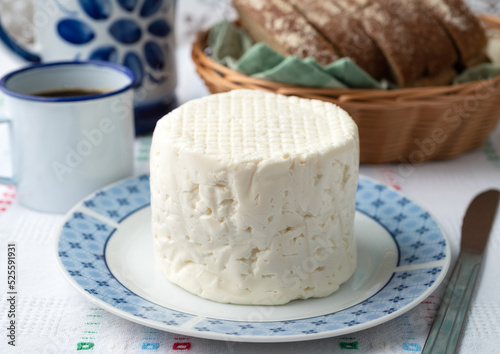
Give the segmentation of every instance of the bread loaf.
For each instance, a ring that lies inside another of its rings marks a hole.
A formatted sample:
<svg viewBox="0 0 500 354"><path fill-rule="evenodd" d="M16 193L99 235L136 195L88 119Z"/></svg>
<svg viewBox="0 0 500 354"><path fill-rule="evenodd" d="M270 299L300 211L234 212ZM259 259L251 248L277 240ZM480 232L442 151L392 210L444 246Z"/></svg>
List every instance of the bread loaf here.
<svg viewBox="0 0 500 354"><path fill-rule="evenodd" d="M476 65L480 62L486 60L485 51L487 40L485 32L479 20L471 11L462 0L421 0L423 5L426 6L445 29L454 42L459 54L461 63L464 67L468 67Z"/></svg>
<svg viewBox="0 0 500 354"><path fill-rule="evenodd" d="M392 79L400 86L404 87L408 85L424 74L425 68L425 60L422 51L413 45L417 40L411 28L403 21L398 17L385 9L377 2L373 2L368 0L339 0L338 3L342 5L345 11L345 14L351 18L360 18L368 35L375 41L386 57L390 65L392 73Z"/></svg>
<svg viewBox="0 0 500 354"><path fill-rule="evenodd" d="M352 16L345 16L343 9L333 2L320 0L290 0L290 2L306 19L322 33L324 37L332 43L341 56L349 57L359 66L376 79L386 78L389 73L389 65L384 55L377 45L366 33L361 22L356 18Z"/></svg>
<svg viewBox="0 0 500 354"><path fill-rule="evenodd" d="M325 40L321 34L299 13L295 10L293 6L284 0L234 0L234 4L239 14L241 24L253 38L258 42L266 42L271 48L284 55L294 55L300 58L313 57L320 65L326 65L338 59L339 56L331 43Z"/></svg>
<svg viewBox="0 0 500 354"><path fill-rule="evenodd" d="M415 35L417 47L421 50L425 58L426 69L425 76L432 76L437 75L454 65L457 60L457 55L453 44L443 27L439 23L433 16L429 16L428 10L416 1L386 0L379 0L382 6L392 13L396 15L409 26L411 30Z"/></svg>
<svg viewBox="0 0 500 354"><path fill-rule="evenodd" d="M255 40L265 42L272 48L285 55L295 55L300 58L313 57L322 65L326 65L339 57L349 57L359 66L376 79L390 79L401 87L410 87L444 85L450 84L457 72L488 60L485 52L487 41L484 29L479 21L461 0L257 0L233 0L240 15L241 24Z"/></svg>

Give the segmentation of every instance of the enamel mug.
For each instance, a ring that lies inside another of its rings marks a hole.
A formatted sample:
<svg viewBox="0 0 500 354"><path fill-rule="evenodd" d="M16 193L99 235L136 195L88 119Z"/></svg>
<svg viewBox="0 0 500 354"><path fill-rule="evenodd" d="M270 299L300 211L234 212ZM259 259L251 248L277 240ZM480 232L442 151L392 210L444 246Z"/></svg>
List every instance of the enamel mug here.
<svg viewBox="0 0 500 354"><path fill-rule="evenodd" d="M174 30L175 10L175 0L33 0L33 18L30 25L25 27L21 35L34 38L36 44L29 50L19 45L2 27L0 13L0 45L24 62L47 62L65 60L77 61L82 60L100 60L118 63L130 68L136 74L137 82L134 99L136 132L140 134L152 131L157 120L177 106L175 92L176 80Z"/></svg>
<svg viewBox="0 0 500 354"><path fill-rule="evenodd" d="M131 70L123 66L106 62L61 62L31 66L6 75L0 81L0 89L3 93L4 105L0 123L9 125L12 156L13 176L0 176L0 183L17 184L17 196L20 204L29 208L46 212L64 213L85 196L106 185L133 174L133 142L134 136L133 113L133 87L136 77ZM60 92L68 93L73 91L73 96L65 97Z"/></svg>

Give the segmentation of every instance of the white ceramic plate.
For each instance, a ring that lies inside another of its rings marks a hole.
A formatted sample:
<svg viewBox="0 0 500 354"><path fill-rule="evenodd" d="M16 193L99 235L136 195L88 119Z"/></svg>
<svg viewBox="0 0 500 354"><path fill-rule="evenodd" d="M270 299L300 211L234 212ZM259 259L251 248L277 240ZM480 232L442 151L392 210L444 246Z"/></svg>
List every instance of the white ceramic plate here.
<svg viewBox="0 0 500 354"><path fill-rule="evenodd" d="M450 261L449 244L443 232L434 219L420 207L391 188L361 177L357 194L357 211L355 221L355 234L358 246L358 265L354 276L335 293L328 297L293 301L281 306L247 306L217 303L197 297L170 283L155 265L150 224L151 214L149 206L149 177L145 175L120 182L95 193L76 206L67 216L58 238L57 247L59 265L66 278L89 299L114 314L144 325L180 334L222 340L257 342L275 342L308 340L345 334L373 327L402 314L417 305L434 291L446 274Z"/></svg>

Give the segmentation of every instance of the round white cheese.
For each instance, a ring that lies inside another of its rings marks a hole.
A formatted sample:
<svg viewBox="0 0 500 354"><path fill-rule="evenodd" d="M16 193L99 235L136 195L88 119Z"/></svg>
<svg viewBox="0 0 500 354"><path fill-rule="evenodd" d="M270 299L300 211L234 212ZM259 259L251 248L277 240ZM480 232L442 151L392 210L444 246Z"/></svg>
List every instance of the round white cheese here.
<svg viewBox="0 0 500 354"><path fill-rule="evenodd" d="M295 299L326 296L332 293L354 273L356 262L356 248L353 236L353 227L359 160L359 146L357 126L345 111L330 103L250 90L236 90L226 93L213 95L188 102L161 119L155 128L151 151L151 190L152 224L156 257L168 279L179 286L204 298L220 302L242 304L283 304Z"/></svg>

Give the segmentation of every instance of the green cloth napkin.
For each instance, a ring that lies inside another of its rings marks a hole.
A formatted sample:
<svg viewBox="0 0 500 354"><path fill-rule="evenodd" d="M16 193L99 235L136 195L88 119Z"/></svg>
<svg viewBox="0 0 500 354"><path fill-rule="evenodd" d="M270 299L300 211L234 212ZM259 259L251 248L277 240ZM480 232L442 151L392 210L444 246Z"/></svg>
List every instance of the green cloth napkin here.
<svg viewBox="0 0 500 354"><path fill-rule="evenodd" d="M223 21L212 28L209 37L209 45L212 51L211 56L214 60L232 69L252 77L281 83L309 87L327 88L394 89L399 88L395 84L386 80L378 81L373 78L348 57L342 58L324 67L320 65L312 58L300 59L294 56L285 57L272 49L264 43L254 43L250 36L242 29L227 21ZM494 77L500 75L500 65L487 63L476 66L465 71L455 79L454 83L456 84Z"/></svg>
<svg viewBox="0 0 500 354"><path fill-rule="evenodd" d="M237 63L238 71L250 76L256 74L263 72L278 65L285 60L285 57L273 50L268 46L264 43L261 42L254 45L240 57Z"/></svg>
<svg viewBox="0 0 500 354"><path fill-rule="evenodd" d="M209 35L209 44L212 51L211 56L214 60L232 69L252 77L286 84L310 87L335 88L385 88L384 83L379 83L348 58L344 58L323 68L312 58L300 59L294 56L285 57L272 49L264 43L253 44L252 40L248 34L228 21L224 21L214 26Z"/></svg>
<svg viewBox="0 0 500 354"><path fill-rule="evenodd" d="M455 78L454 84L459 84L473 81L489 79L500 75L500 64L492 63L484 63L467 69Z"/></svg>
<svg viewBox="0 0 500 354"><path fill-rule="evenodd" d="M310 58L302 60L294 56L290 56L282 60L279 64L261 72L251 75L252 77L288 84L309 87L342 88L348 88L346 86L337 80L320 67L318 67L314 59Z"/></svg>
<svg viewBox="0 0 500 354"><path fill-rule="evenodd" d="M224 21L213 27L213 28L210 32L208 40L210 47L212 50L211 57L217 62L234 70L238 70L236 63L243 53L247 52L253 45L253 41L245 31L235 26L231 23L227 21Z"/></svg>
<svg viewBox="0 0 500 354"><path fill-rule="evenodd" d="M378 89L387 89L389 85L388 81L384 80L379 82L372 77L351 60L350 58L344 57L326 66L324 70L332 76L344 83L350 88L367 89L377 88Z"/></svg>

